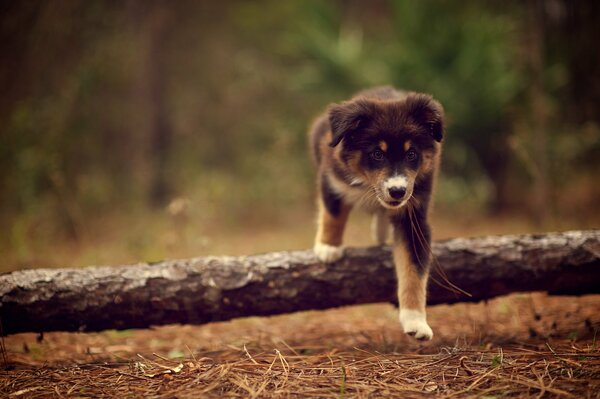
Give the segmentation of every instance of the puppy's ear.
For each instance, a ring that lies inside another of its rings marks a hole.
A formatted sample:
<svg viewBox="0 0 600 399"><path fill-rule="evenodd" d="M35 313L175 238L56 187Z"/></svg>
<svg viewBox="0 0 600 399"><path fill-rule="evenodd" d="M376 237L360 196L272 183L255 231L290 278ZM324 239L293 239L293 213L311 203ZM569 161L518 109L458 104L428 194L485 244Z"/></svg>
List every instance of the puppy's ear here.
<svg viewBox="0 0 600 399"><path fill-rule="evenodd" d="M369 124L373 110L373 104L366 100L355 100L337 104L332 104L329 108L328 112L332 135L332 140L329 145L333 147L337 146L344 137L365 127Z"/></svg>
<svg viewBox="0 0 600 399"><path fill-rule="evenodd" d="M444 111L442 105L437 101L433 99L430 95L424 94L410 94L406 100L407 112L414 121L424 127L435 141L440 142L442 141L444 133Z"/></svg>

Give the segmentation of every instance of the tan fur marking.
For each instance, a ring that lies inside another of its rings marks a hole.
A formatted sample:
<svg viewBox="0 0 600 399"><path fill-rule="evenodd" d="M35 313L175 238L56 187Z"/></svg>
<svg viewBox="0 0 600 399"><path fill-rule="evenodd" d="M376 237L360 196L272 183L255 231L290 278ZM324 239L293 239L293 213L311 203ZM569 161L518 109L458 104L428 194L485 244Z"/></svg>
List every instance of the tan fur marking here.
<svg viewBox="0 0 600 399"><path fill-rule="evenodd" d="M409 150L411 148L412 144L413 143L409 140L406 140L403 147L405 152Z"/></svg>
<svg viewBox="0 0 600 399"><path fill-rule="evenodd" d="M393 251L394 260L398 281L398 298L401 309L410 309L425 312L426 300L426 295L427 273L421 276L417 272L415 267L410 260L410 256L406 249L406 243L402 241L397 241L394 246Z"/></svg>
<svg viewBox="0 0 600 399"><path fill-rule="evenodd" d="M379 143L379 147L383 152L387 152L388 149L388 145L386 141L382 140Z"/></svg>
<svg viewBox="0 0 600 399"><path fill-rule="evenodd" d="M321 200L319 200L318 230L316 240L317 242L334 246L341 246L343 239L343 235L345 227L351 208L351 206L342 202L341 206L340 213L337 217L330 214L325 207Z"/></svg>
<svg viewBox="0 0 600 399"><path fill-rule="evenodd" d="M423 161L422 161L420 173L427 173L431 172L431 171L435 165L434 166L434 161L435 155L432 153L428 151L424 152L423 151L422 157Z"/></svg>

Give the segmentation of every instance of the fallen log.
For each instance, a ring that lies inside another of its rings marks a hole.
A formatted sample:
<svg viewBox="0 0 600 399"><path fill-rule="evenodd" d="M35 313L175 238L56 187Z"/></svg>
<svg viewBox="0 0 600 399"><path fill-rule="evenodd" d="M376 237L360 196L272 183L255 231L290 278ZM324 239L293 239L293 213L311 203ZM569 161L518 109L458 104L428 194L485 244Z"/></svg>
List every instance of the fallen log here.
<svg viewBox="0 0 600 399"><path fill-rule="evenodd" d="M2 333L61 331L98 331L106 329L142 328L173 323L199 324L247 316L270 315L313 309L323 309L348 305L378 302L395 302L396 283L390 249L386 247L348 248L345 258L333 264L324 264L318 261L311 251L291 251L239 257L207 257L123 266L90 267L75 269L42 269L18 271L0 275L0 313ZM513 292L528 291L546 291L552 294L583 294L600 292L600 230L531 235L461 238L433 243L433 251L439 264L433 267L432 278L443 282L439 268L448 280L470 294L459 293L430 281L428 301L430 305L463 301L479 301Z"/></svg>

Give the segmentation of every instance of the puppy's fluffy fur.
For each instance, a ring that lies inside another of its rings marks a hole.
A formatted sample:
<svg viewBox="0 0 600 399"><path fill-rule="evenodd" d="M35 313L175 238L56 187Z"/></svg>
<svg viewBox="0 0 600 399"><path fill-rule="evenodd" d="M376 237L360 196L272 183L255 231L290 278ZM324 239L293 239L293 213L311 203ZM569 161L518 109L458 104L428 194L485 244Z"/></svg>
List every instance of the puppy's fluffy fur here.
<svg viewBox="0 0 600 399"><path fill-rule="evenodd" d="M346 221L353 206L357 205L365 208L374 214L373 233L376 241L381 245L386 241L390 223L393 229L393 252L398 280L398 296L400 308L400 321L405 332L419 339L432 339L433 333L426 320L426 290L430 260L430 230L428 222L428 213L434 181L439 163L444 127L443 107L429 95L397 90L391 87L378 87L359 93L348 101L330 106L326 112L317 118L310 131L310 141L314 157L318 166L319 218L314 250L319 259L325 262L334 262L343 256L342 239Z"/></svg>

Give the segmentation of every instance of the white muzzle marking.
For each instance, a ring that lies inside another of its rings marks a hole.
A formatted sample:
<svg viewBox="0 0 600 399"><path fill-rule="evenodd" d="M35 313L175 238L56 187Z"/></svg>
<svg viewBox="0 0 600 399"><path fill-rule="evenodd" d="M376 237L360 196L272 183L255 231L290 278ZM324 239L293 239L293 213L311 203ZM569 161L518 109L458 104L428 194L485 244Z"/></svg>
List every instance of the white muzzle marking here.
<svg viewBox="0 0 600 399"><path fill-rule="evenodd" d="M387 179L384 183L384 190L388 190L392 188L402 188L406 189L408 185L408 178L404 175L397 175Z"/></svg>
<svg viewBox="0 0 600 399"><path fill-rule="evenodd" d="M405 206L409 199L412 194L412 187L411 183L406 175L399 174L385 180L382 186L382 197L379 202L386 208L389 209L397 209ZM392 198L389 193L391 189L402 189L406 190L405 196L401 199ZM391 206L388 202L393 201L400 203L397 205Z"/></svg>

